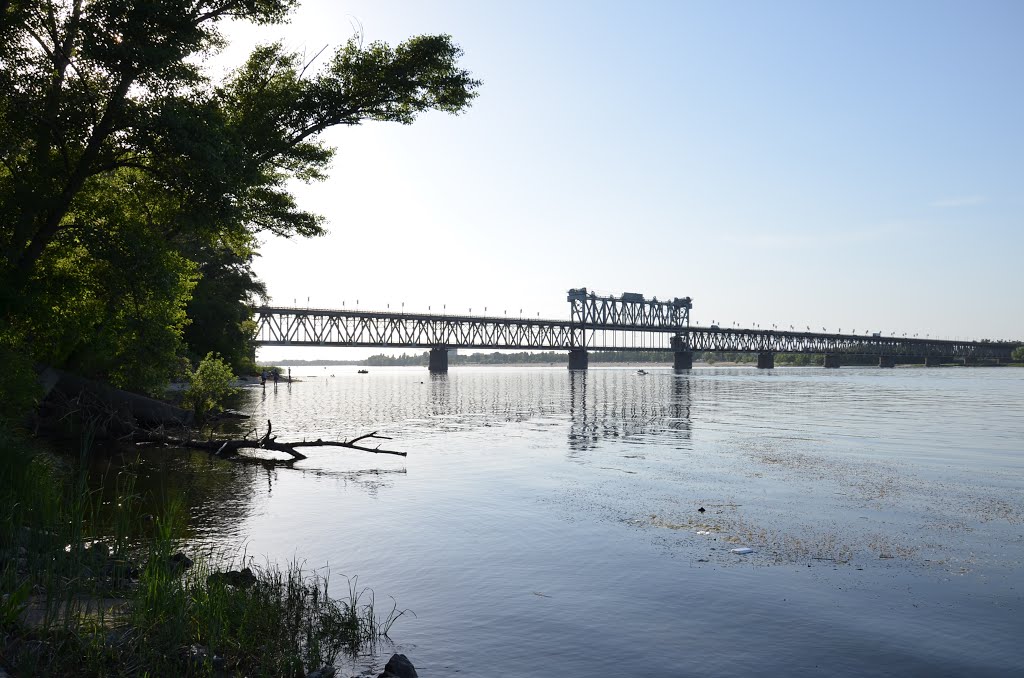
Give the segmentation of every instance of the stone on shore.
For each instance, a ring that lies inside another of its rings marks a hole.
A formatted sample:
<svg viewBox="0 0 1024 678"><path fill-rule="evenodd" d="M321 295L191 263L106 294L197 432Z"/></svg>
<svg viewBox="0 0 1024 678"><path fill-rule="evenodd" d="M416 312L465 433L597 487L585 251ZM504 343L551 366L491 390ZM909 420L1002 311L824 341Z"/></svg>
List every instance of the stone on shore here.
<svg viewBox="0 0 1024 678"><path fill-rule="evenodd" d="M385 667L384 672L380 674L377 678L418 678L418 675L413 665L404 654L396 654L392 655Z"/></svg>

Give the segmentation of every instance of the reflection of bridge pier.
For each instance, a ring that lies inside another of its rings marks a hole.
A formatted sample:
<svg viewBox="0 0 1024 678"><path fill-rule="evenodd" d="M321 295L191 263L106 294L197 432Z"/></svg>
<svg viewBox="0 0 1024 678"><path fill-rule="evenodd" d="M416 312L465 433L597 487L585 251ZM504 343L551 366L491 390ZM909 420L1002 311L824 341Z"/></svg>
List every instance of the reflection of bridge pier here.
<svg viewBox="0 0 1024 678"><path fill-rule="evenodd" d="M641 442L644 436L652 434L663 435L667 433L680 441L689 441L691 437L691 412L692 390L699 382L692 374L661 374L667 377L641 377L633 373L622 370L591 373L584 371L570 372L568 384L569 394L568 407L570 422L568 441L571 456L596 448L604 440L634 443Z"/></svg>
<svg viewBox="0 0 1024 678"><path fill-rule="evenodd" d="M676 425L671 427L687 431L685 436L689 437L691 426L690 420L692 397L692 387L693 383L691 375L676 375L672 383L672 414Z"/></svg>
<svg viewBox="0 0 1024 678"><path fill-rule="evenodd" d="M450 414L452 409L451 402L451 385L448 380L448 376L446 372L443 373L432 373L430 376L430 400L431 408L430 415L437 416Z"/></svg>

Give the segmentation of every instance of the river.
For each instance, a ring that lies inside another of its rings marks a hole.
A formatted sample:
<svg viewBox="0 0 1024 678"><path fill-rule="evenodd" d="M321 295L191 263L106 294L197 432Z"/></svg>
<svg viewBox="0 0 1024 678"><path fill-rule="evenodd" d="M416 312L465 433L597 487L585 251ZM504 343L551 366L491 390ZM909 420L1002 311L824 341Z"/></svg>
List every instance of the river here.
<svg viewBox="0 0 1024 678"><path fill-rule="evenodd" d="M572 373L563 367L454 367L447 375L431 376L422 368L335 367L293 368L297 383L246 389L240 406L258 426L270 419L280 439L348 438L373 431L393 438L382 445L409 453L406 458L316 447L294 469L242 467L187 453L152 466L150 473L188 497L194 548L226 548L281 562L297 557L311 567L330 566L333 592L347 596L350 576L375 592L377 609L408 609L376 656L350 661L342 675L372 671L393 651L406 653L423 676L479 676L1022 675L1024 661L1024 370L1011 368L788 369L708 368L677 374L666 368L604 368Z"/></svg>

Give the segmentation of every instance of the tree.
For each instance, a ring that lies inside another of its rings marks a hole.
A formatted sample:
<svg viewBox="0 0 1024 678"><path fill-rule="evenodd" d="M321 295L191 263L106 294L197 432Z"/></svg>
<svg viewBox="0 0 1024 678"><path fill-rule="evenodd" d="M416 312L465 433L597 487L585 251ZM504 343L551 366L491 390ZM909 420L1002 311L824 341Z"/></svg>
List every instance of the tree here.
<svg viewBox="0 0 1024 678"><path fill-rule="evenodd" d="M189 321L183 335L189 358L194 360L211 351L220 354L237 374L250 374L254 371L253 357L256 326L249 303L258 300L267 301L267 289L255 276L251 267L252 255L241 254L226 245L203 244L200 250L188 255L191 260L199 262L199 279L186 308Z"/></svg>
<svg viewBox="0 0 1024 678"><path fill-rule="evenodd" d="M373 120L411 123L420 112L433 109L456 114L470 105L480 83L457 65L462 52L447 35L415 37L397 46L349 40L317 67L277 44L263 46L223 82L213 83L198 65L224 44L218 26L227 18L265 23L283 22L297 0L1 0L0 9L0 307L3 311L3 342L28 348L41 360L110 378L123 386L153 387L170 354L181 351L189 308L198 318L191 337L196 356L217 348L206 304L243 303L262 290L249 267L260 233L311 237L325 232L321 218L300 208L286 187L288 180L322 181L334 152L316 139L327 128ZM227 314L235 328L221 330L237 339L246 320ZM234 364L236 353L219 346Z"/></svg>
<svg viewBox="0 0 1024 678"><path fill-rule="evenodd" d="M1014 349L1012 353L1012 361L1020 363L1024 363L1024 344Z"/></svg>

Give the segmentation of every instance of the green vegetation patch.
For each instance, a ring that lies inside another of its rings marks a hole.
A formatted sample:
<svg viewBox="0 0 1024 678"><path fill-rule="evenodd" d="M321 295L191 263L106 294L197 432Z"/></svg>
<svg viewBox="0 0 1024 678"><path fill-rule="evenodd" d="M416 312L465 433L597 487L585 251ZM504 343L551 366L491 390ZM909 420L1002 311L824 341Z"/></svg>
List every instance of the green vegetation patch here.
<svg viewBox="0 0 1024 678"><path fill-rule="evenodd" d="M230 558L202 557L193 562L178 550L185 527L184 506L171 500L157 517L142 513L143 500L136 491L134 469L123 470L114 481L116 492L102 496L88 487L84 463L75 464L36 447L34 442L4 426L0 429L0 667L17 675L212 675L295 676L332 665L340 654L367 651L405 613L393 605L382 619L375 610L373 591L358 588L356 579L349 580L347 598L332 598L328 573L308 570L299 561L259 566L249 561L237 572ZM82 462L91 451L88 438L82 445Z"/></svg>

